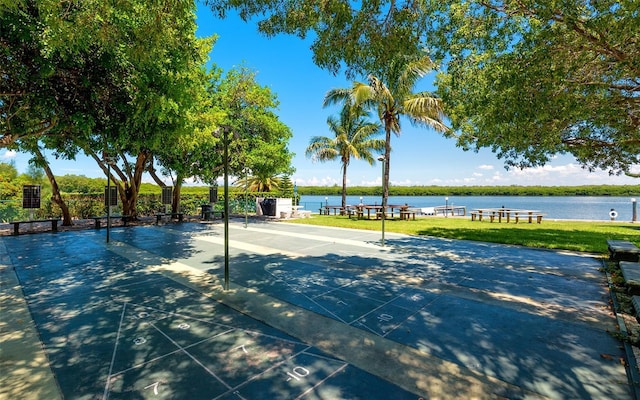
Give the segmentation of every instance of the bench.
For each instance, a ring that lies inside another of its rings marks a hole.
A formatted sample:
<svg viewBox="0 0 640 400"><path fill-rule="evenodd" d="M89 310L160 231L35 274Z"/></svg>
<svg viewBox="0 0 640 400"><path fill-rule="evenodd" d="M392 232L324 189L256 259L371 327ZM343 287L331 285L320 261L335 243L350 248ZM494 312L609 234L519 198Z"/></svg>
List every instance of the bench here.
<svg viewBox="0 0 640 400"><path fill-rule="evenodd" d="M515 223L519 222L520 218L527 219L528 223L532 223L534 219L535 219L538 224L540 224L544 215L545 214L535 213L515 213L514 220L515 218Z"/></svg>
<svg viewBox="0 0 640 400"><path fill-rule="evenodd" d="M100 229L101 227L101 221L108 218L108 216L104 215L106 216L97 216L91 217L89 218L94 220L94 228L96 229ZM123 222L123 226L127 226L129 221L131 217L128 215L111 215L110 218L113 219L121 219Z"/></svg>
<svg viewBox="0 0 640 400"><path fill-rule="evenodd" d="M311 211L309 210L301 210L297 209L299 210L292 210L291 214L291 218L310 218L311 216Z"/></svg>
<svg viewBox="0 0 640 400"><path fill-rule="evenodd" d="M622 240L607 240L607 243L611 261L623 261L638 262L640 258L640 249L632 243L628 241Z"/></svg>
<svg viewBox="0 0 640 400"><path fill-rule="evenodd" d="M363 209L362 207L354 207L356 208L349 207L351 208L347 208L347 215L350 220L352 216L354 216L358 219L362 219L364 218Z"/></svg>
<svg viewBox="0 0 640 400"><path fill-rule="evenodd" d="M156 218L156 225L157 225L162 221L163 217L168 216L172 219L176 219L180 222L183 222L184 217L184 213L157 213L155 214Z"/></svg>
<svg viewBox="0 0 640 400"><path fill-rule="evenodd" d="M414 221L416 218L416 211L412 210L401 210L400 212L400 216L401 220L409 220L410 218L411 217Z"/></svg>
<svg viewBox="0 0 640 400"><path fill-rule="evenodd" d="M619 264L626 284L630 292L637 292L640 288L640 264L636 262L622 261Z"/></svg>
<svg viewBox="0 0 640 400"><path fill-rule="evenodd" d="M13 235L19 235L19 226L20 224L31 223L29 224L36 223L51 223L51 227L53 232L57 232L58 230L58 223L59 219L55 219L53 218L51 219L34 220L26 221L13 221L9 223L13 225Z"/></svg>
<svg viewBox="0 0 640 400"><path fill-rule="evenodd" d="M636 312L636 317L639 318L640 318L640 296L636 295L633 295L632 298L632 303Z"/></svg>
<svg viewBox="0 0 640 400"><path fill-rule="evenodd" d="M203 221L207 221L211 220L212 221L216 219L216 217L220 217L220 219L224 219L224 211L216 211L212 210L204 213L200 215L201 220Z"/></svg>

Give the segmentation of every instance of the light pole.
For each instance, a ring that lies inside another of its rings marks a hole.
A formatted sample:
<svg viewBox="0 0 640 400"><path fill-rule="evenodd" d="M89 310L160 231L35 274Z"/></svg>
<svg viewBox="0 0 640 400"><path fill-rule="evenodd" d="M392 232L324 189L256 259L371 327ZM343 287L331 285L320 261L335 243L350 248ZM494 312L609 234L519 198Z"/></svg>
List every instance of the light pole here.
<svg viewBox="0 0 640 400"><path fill-rule="evenodd" d="M386 156L382 155L377 159L381 162L382 166L382 191L381 222L382 220L381 227L382 231L381 242L381 246L384 247L385 245L385 213L384 190L385 168L385 157Z"/></svg>
<svg viewBox="0 0 640 400"><path fill-rule="evenodd" d="M230 286L229 261L229 189L228 191L229 183L229 139L228 134L231 127L227 125L223 125L212 133L214 137L222 132L223 146L223 164L224 186L224 208L223 212L224 226L224 291L228 291Z"/></svg>
<svg viewBox="0 0 640 400"><path fill-rule="evenodd" d="M247 200L248 180L248 176L247 167L243 168L244 178L244 201L245 221L244 227L246 230L248 223L248 219Z"/></svg>
<svg viewBox="0 0 640 400"><path fill-rule="evenodd" d="M116 160L115 157L110 156L105 152L104 158L107 164L107 182L106 199L105 204L107 204L107 220L106 239L107 244L110 242L111 220L111 211L113 203L112 204L111 187L111 166L114 165ZM117 202L117 196L116 199Z"/></svg>
<svg viewBox="0 0 640 400"><path fill-rule="evenodd" d="M449 201L448 197L445 197L445 218L449 217L448 216L448 199Z"/></svg>
<svg viewBox="0 0 640 400"><path fill-rule="evenodd" d="M224 251L225 255L224 270L224 290L228 291L230 286L229 265L229 149L228 132L231 127L223 126L224 163Z"/></svg>
<svg viewBox="0 0 640 400"><path fill-rule="evenodd" d="M632 222L636 222L637 220L637 203L636 198L633 198L631 199L632 203Z"/></svg>

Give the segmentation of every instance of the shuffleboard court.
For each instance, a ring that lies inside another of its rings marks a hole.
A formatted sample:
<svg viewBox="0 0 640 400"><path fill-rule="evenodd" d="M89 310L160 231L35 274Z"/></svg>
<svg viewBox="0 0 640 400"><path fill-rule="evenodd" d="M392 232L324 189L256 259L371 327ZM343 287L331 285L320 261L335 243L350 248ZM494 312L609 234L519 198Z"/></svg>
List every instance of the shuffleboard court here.
<svg viewBox="0 0 640 400"><path fill-rule="evenodd" d="M65 395L83 393L93 398L169 398L173 397L240 398L365 398L369 399L470 398L633 398L634 388L626 377L624 349L609 332L616 331L616 321L609 308L605 276L599 271L602 262L590 255L387 233L385 248L380 246L380 233L279 223L253 221L246 226L240 220L230 223L229 258L232 291L221 291L224 267L223 224L177 224L113 229L111 245L96 231L3 238L60 388Z"/></svg>
<svg viewBox="0 0 640 400"><path fill-rule="evenodd" d="M179 398L235 399L292 398L324 398L336 396L347 398L372 398L381 394L390 398L417 399L417 395L369 374L267 325L240 313L156 272L147 271L136 262L113 253L94 232L66 232L55 235L55 245L51 243L52 235L33 235L4 239L28 304L62 397L84 399ZM160 248L140 237L131 243L154 248L165 257ZM173 242L173 246L181 246L188 252L188 243Z"/></svg>

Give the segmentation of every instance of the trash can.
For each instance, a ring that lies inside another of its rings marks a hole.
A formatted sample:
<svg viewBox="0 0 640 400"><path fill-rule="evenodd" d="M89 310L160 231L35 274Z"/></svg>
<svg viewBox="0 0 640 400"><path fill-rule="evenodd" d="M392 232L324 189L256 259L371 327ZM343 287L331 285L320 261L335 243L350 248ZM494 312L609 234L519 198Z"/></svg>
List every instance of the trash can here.
<svg viewBox="0 0 640 400"><path fill-rule="evenodd" d="M263 215L268 216L276 216L276 199L270 198L272 199L265 199L260 203Z"/></svg>
<svg viewBox="0 0 640 400"><path fill-rule="evenodd" d="M208 204L204 204L202 205L201 206L201 219L206 220L212 220L213 218L213 209L212 205Z"/></svg>

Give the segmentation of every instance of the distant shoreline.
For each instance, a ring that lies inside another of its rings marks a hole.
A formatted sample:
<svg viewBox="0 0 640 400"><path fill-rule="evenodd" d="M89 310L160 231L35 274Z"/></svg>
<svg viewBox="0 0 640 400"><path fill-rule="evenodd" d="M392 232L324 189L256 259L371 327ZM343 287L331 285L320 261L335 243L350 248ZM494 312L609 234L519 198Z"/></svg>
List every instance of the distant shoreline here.
<svg viewBox="0 0 640 400"><path fill-rule="evenodd" d="M570 186L390 186L389 191L389 196L636 196L640 197L640 184L638 185L592 185ZM342 187L335 186L297 186L298 195L336 196L342 194ZM381 195L381 187L369 186L347 186L347 196L354 196Z"/></svg>

